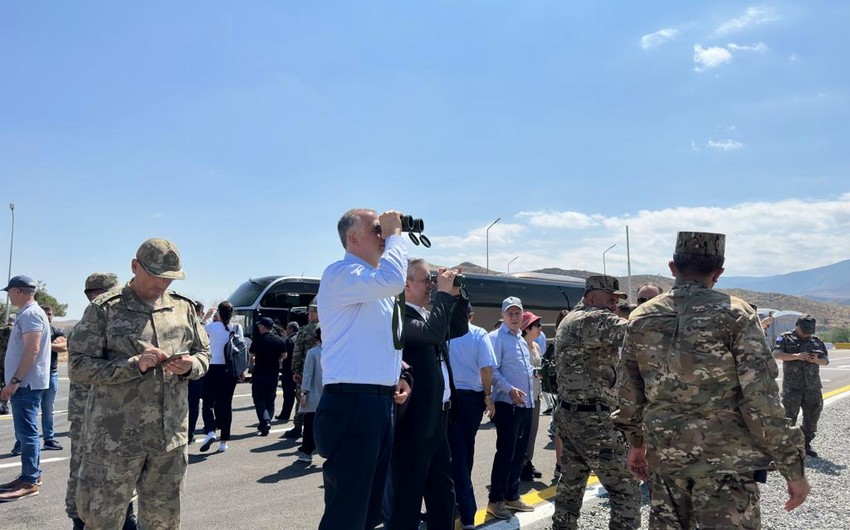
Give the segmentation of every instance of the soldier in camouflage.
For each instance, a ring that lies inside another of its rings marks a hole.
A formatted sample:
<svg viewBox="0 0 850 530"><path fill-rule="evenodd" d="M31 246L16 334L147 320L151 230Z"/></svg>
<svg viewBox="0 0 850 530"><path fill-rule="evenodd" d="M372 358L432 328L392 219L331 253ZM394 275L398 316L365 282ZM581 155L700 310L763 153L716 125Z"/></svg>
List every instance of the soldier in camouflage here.
<svg viewBox="0 0 850 530"><path fill-rule="evenodd" d="M804 472L803 434L797 429L788 426L779 399L776 362L768 351L756 312L743 300L712 289L723 270L725 235L680 231L670 268L676 281L671 291L645 302L631 314L622 353L620 368L624 377L619 387L619 409L613 416L615 424L623 430L630 445L628 466L633 475L650 484L650 527L656 529L730 528L761 529L758 480L763 482L771 460L787 482L789 497L784 509L792 510L804 502L810 488Z"/></svg>
<svg viewBox="0 0 850 530"><path fill-rule="evenodd" d="M795 329L784 333L777 337L773 353L775 359L783 361L782 401L786 415L792 425L796 424L798 413L802 409L803 415L801 429L804 435L806 454L814 458L819 456L811 447L811 443L816 433L818 421L823 407L822 384L820 379L819 368L828 364L828 351L822 340L814 334L816 330L816 320L810 314L798 318Z"/></svg>
<svg viewBox="0 0 850 530"><path fill-rule="evenodd" d="M301 392L300 386L302 377L304 363L306 356L306 352L318 344L316 329L319 319L315 296L308 306L308 324L300 328L294 340L294 347L292 361L292 366L293 380L297 383L296 392L296 396L300 396ZM297 409L293 421L294 427L284 433L284 437L294 439L298 438L302 435L303 418L301 413L299 412L300 406L299 400L295 400Z"/></svg>
<svg viewBox="0 0 850 530"><path fill-rule="evenodd" d="M610 495L611 515L609 529L636 529L640 527L640 511L641 495L638 482L629 473L626 466L627 450L624 438L614 427L610 414L617 405L615 368L627 321L614 314L613 309L626 294L619 291L617 278L599 275L587 277L584 298L558 325L555 341L555 361L560 405L555 418L557 432L563 443L561 467L562 474L556 492L552 530L576 530L587 481L592 470Z"/></svg>
<svg viewBox="0 0 850 530"><path fill-rule="evenodd" d="M4 324L5 325L0 326L0 391L5 387L5 371L4 367L5 361L6 351L11 333L12 327ZM5 415L10 413L8 400L4 400L0 399L0 415Z"/></svg>
<svg viewBox="0 0 850 530"><path fill-rule="evenodd" d="M140 246L131 264L133 278L122 290L113 290L90 303L69 341L71 379L74 383L91 386L84 419L81 462L76 493L77 510L89 529L114 529L120 527L135 486L138 492L139 527L177 530L180 526L181 493L188 462L188 380L202 377L208 369L210 356L208 338L196 314L192 300L167 289L173 280L185 278L178 251L172 243L163 239L149 239Z"/></svg>
<svg viewBox="0 0 850 530"><path fill-rule="evenodd" d="M66 512L73 522L75 530L82 530L85 526L77 511L75 498L76 494L78 473L82 456L82 431L86 405L90 386L77 384L72 382L69 386L68 408L69 436L71 440L69 476L66 493ZM119 285L118 278L114 273L96 272L88 276L85 281L84 292L89 302ZM132 522L135 518L131 503L128 507L128 519ZM124 529L128 530L128 523L125 519ZM72 329L69 338L74 333ZM69 364L69 379L71 369Z"/></svg>

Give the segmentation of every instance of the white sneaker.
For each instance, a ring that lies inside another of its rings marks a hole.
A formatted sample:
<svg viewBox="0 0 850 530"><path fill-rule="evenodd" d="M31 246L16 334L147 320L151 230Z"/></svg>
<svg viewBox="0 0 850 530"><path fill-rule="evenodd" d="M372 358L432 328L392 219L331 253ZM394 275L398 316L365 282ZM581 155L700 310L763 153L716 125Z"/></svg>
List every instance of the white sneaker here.
<svg viewBox="0 0 850 530"><path fill-rule="evenodd" d="M209 432L206 436L200 448L200 452L205 452L209 450L212 444L217 438L215 432Z"/></svg>
<svg viewBox="0 0 850 530"><path fill-rule="evenodd" d="M312 455L309 455L301 451L297 451L297 461L307 463L312 463Z"/></svg>
<svg viewBox="0 0 850 530"><path fill-rule="evenodd" d="M220 442L219 443L218 450L216 450L220 453L221 453L225 452L228 448L228 446L227 442L223 441L222 441Z"/></svg>

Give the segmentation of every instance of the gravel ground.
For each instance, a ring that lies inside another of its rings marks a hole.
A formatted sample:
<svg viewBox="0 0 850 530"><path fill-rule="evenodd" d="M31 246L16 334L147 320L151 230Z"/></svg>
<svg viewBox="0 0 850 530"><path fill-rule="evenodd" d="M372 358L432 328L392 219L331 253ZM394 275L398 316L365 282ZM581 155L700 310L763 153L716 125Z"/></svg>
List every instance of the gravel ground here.
<svg viewBox="0 0 850 530"><path fill-rule="evenodd" d="M761 489L762 527L766 530L835 530L850 529L850 442L850 396L844 395L838 400L827 402L819 422L818 435L812 446L819 454L819 459L807 458L807 474L812 490L804 504L792 512L786 512L783 507L787 498L786 483L779 473L771 472L768 481ZM609 510L607 501L585 502L579 521L579 529L596 530L608 528ZM642 511L642 529L648 528L648 506L645 502Z"/></svg>

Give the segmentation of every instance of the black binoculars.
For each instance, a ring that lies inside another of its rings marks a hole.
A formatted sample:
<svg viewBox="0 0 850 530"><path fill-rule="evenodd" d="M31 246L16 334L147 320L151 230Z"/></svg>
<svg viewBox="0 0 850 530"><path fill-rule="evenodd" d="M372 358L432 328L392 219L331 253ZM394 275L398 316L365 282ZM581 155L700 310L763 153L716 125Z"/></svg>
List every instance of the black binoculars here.
<svg viewBox="0 0 850 530"><path fill-rule="evenodd" d="M463 288L465 285L465 276L462 274L457 274L454 278L453 282L453 286L456 287ZM435 286L437 282L437 278L438 274L435 272L431 272L431 281Z"/></svg>
<svg viewBox="0 0 850 530"><path fill-rule="evenodd" d="M417 247L420 243L427 248L431 248L431 243L428 237L423 234L424 228L424 221L420 218L415 218L410 215L401 215L401 232L407 232L410 239Z"/></svg>

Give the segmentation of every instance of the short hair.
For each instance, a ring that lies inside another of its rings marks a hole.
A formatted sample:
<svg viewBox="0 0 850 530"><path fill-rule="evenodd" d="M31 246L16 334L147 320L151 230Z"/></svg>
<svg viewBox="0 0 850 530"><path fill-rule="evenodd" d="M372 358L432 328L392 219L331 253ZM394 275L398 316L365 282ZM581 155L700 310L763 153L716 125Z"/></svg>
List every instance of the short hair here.
<svg viewBox="0 0 850 530"><path fill-rule="evenodd" d="M53 307L51 305L47 304L38 304L45 313L49 311L54 311Z"/></svg>
<svg viewBox="0 0 850 530"><path fill-rule="evenodd" d="M21 293L26 295L28 296L32 296L35 294L36 290L35 288L27 287L17 287L21 292Z"/></svg>
<svg viewBox="0 0 850 530"><path fill-rule="evenodd" d="M356 208L348 210L344 213L338 222L337 228L341 243L344 249L347 249L347 235L353 226L355 226L359 219L359 216L364 213L374 213L374 210L361 208Z"/></svg>
<svg viewBox="0 0 850 530"><path fill-rule="evenodd" d="M289 323L288 324L286 328L286 329L293 332L298 332L300 327L298 323L299 322L293 321Z"/></svg>
<svg viewBox="0 0 850 530"><path fill-rule="evenodd" d="M664 291L662 287L656 284L652 283L645 283L638 288L637 291L638 292L642 289L646 287L649 287L654 289L658 291L658 294L662 294Z"/></svg>
<svg viewBox="0 0 850 530"><path fill-rule="evenodd" d="M194 303L195 311L199 313L204 311L205 307L203 303L199 301L197 301Z"/></svg>
<svg viewBox="0 0 850 530"><path fill-rule="evenodd" d="M406 278L409 281L414 279L415 273L417 268L424 267L427 271L428 267L428 262L423 258L409 258L408 263Z"/></svg>
<svg viewBox="0 0 850 530"><path fill-rule="evenodd" d="M725 256L711 255L709 256L676 252L673 256L673 261L678 271L688 274L697 274L704 275L709 274L723 267L725 260Z"/></svg>

